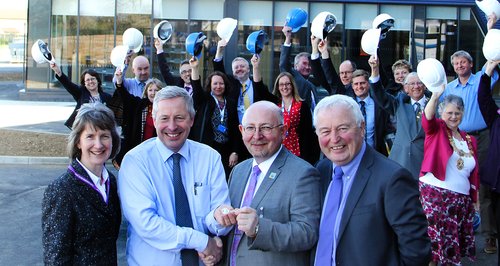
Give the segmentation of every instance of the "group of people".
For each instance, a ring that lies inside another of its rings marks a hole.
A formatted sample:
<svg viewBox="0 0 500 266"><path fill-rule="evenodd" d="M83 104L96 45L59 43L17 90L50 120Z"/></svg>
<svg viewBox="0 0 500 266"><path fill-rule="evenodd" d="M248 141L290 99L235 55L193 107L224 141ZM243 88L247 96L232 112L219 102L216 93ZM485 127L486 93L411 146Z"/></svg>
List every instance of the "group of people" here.
<svg viewBox="0 0 500 266"><path fill-rule="evenodd" d="M50 184L44 195L42 218L44 260L46 264L117 264L116 242L122 216L128 221L127 258L128 265L274 265L458 265L463 255L475 259L475 242L472 224L475 211L489 207L481 201L488 199L495 206L500 194L496 190L500 176L497 161L500 151L499 122L500 112L492 97L491 87L498 79L498 62L489 61L479 73L472 74L472 58L466 51L458 51L450 57L458 79L431 93L406 61L400 60L393 65L393 78L387 78L380 66L380 57L369 57L370 72L358 69L352 60L340 63L338 76L332 63L327 41L311 36L312 53L299 53L291 63L292 28L285 26L278 75L271 91L263 82L260 67L261 55L255 55L248 61L241 57L233 58L231 75L225 70L223 57L226 41L219 41L213 63L214 69L202 84L199 58L194 57L180 64L179 78L171 74L160 40L155 40L158 64L166 86L159 80L150 78L148 58L136 56L131 63L135 78L124 78L125 69L116 69L114 80L116 89L113 95L103 93L99 76L92 69L83 72L80 85L73 84L55 63L51 64L57 78L78 102L74 112L65 124L72 129L67 148L71 159L68 171ZM494 215L483 214L483 225L491 245L496 241ZM120 175L116 179L103 165L111 158ZM326 90L331 96L320 97L319 88Z"/></svg>

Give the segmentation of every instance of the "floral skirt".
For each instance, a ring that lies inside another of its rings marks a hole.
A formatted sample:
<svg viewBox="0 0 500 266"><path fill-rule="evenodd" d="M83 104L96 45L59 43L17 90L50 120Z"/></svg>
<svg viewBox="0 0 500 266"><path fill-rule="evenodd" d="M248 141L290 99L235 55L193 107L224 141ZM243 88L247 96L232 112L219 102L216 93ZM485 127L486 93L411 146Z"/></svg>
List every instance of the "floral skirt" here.
<svg viewBox="0 0 500 266"><path fill-rule="evenodd" d="M472 225L474 213L474 208L470 196L462 194L420 182L419 181L420 199L429 224L428 229L428 234L431 241L432 257L432 261L445 265L450 264L459 265L462 257L469 257L470 260L475 260L475 244L473 227Z"/></svg>

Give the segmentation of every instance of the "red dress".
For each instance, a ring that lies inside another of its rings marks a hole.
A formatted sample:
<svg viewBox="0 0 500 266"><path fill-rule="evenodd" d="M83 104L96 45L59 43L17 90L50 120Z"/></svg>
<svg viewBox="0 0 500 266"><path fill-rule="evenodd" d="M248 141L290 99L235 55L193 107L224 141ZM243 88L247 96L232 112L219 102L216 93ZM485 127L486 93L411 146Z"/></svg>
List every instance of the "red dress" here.
<svg viewBox="0 0 500 266"><path fill-rule="evenodd" d="M284 124L288 126L288 130L285 138L283 141L283 145L292 153L297 156L300 156L299 136L297 131L300 120L300 110L303 102L298 102L294 99L292 99L292 103L290 109L286 110L283 106L283 102L278 106L282 109L284 118Z"/></svg>

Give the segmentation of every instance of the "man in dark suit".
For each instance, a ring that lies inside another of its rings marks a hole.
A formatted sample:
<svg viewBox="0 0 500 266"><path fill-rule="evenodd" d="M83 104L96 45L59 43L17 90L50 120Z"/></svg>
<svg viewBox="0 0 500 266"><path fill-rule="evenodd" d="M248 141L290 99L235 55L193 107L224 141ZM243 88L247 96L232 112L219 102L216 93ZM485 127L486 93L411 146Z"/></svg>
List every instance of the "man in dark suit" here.
<svg viewBox="0 0 500 266"><path fill-rule="evenodd" d="M389 158L397 162L410 171L413 177L418 180L421 166L424 154L424 144L425 134L422 128L421 121L421 117L426 104L428 100L424 94L426 88L419 78L416 72L412 72L407 75L404 81L404 88L406 93L400 93L396 96L391 95L382 84L380 76L378 59L373 56L368 60L372 70L370 81L370 94L377 105L381 106L385 111L391 115L396 117L397 125L396 135Z"/></svg>
<svg viewBox="0 0 500 266"><path fill-rule="evenodd" d="M187 89L186 90L191 97L193 93L193 89L191 85L191 68L189 64L189 61L185 60L181 62L179 68L179 72L180 76L178 77L172 75L169 65L167 63L164 52L162 43L159 39L155 39L155 43L154 44L156 48L157 52L158 66L161 74L167 86L176 86Z"/></svg>
<svg viewBox="0 0 500 266"><path fill-rule="evenodd" d="M325 98L317 105L314 115L314 121L321 149L326 158L318 163L317 168L320 172L324 199L320 228L320 233L314 265L427 265L430 260L430 241L427 234L427 222L420 203L417 182L406 169L376 152L364 141L365 123L358 105L352 98L342 95L334 95Z"/></svg>
<svg viewBox="0 0 500 266"><path fill-rule="evenodd" d="M248 61L241 57L234 58L232 62L232 75L227 75L230 81L231 88L228 97L234 100L237 104L239 121L241 124L242 116L252 103L264 100L273 101L274 97L269 91L268 87L262 82L259 65L260 61L260 55L254 55L251 60L252 62L254 77L250 78L250 66ZM219 71L226 74L223 58L223 52L227 43L223 40L219 40L217 47L217 51L213 62L214 66L214 71ZM257 74L260 78L256 78Z"/></svg>
<svg viewBox="0 0 500 266"><path fill-rule="evenodd" d="M237 224L228 237L226 247L226 265L307 265L310 260L310 251L317 241L320 212L320 197L319 174L310 164L292 154L281 144L287 130L287 126L283 124L283 116L279 107L268 101L253 103L245 113L242 124L240 127L245 145L253 157L235 166L230 176L229 187L231 204L239 209L234 209L230 206L224 206L226 215L221 216L219 211L215 213L216 220L223 225Z"/></svg>

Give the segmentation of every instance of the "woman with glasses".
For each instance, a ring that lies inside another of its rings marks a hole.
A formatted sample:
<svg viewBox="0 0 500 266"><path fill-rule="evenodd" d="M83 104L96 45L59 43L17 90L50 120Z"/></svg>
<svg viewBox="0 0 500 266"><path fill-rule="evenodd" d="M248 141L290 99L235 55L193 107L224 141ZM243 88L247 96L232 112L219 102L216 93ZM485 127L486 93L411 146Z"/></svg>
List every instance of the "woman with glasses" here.
<svg viewBox="0 0 500 266"><path fill-rule="evenodd" d="M50 63L50 67L55 73L55 77L72 96L77 103L73 112L64 124L70 129L74 121L78 111L82 104L87 103L99 102L105 104L111 99L111 94L105 93L102 89L102 83L101 79L96 71L91 69L88 69L83 72L80 77L80 86L74 83L62 72L60 68L55 62Z"/></svg>
<svg viewBox="0 0 500 266"><path fill-rule="evenodd" d="M207 144L220 153L227 179L232 168L240 161L247 158L242 151L244 150L243 145L242 138L238 128L239 123L237 109L237 104L231 98L227 96L231 88L230 83L226 75L221 72L216 71L209 75L206 79L204 88L202 88L200 77L199 62L195 56L188 61L191 66L191 83L193 90L193 100L195 108L197 111L189 138L193 140Z"/></svg>
<svg viewBox="0 0 500 266"><path fill-rule="evenodd" d="M113 164L116 169L120 168L121 161L126 153L142 142L148 139L156 136L156 132L152 115L152 107L154 98L157 92L164 87L163 83L159 80L155 78L148 81L144 87L142 98L132 95L124 86L121 69L117 68L115 72L116 88L112 98L112 103L121 102L120 106L123 106L122 119L122 131L124 140L120 152L113 161Z"/></svg>
<svg viewBox="0 0 500 266"><path fill-rule="evenodd" d="M107 171L105 163L109 158L113 158L120 148L120 140L113 112L108 108L100 103L88 103L82 105L76 117L70 134L68 138L68 154L71 160L66 172L52 182L45 190L42 205L42 232L43 256L45 265L117 265L117 254L116 243L122 218L116 180L112 173Z"/></svg>
<svg viewBox="0 0 500 266"><path fill-rule="evenodd" d="M419 181L420 199L428 221L428 234L431 241L432 255L432 262L428 265L460 265L462 257L468 257L474 261L476 254L473 221L475 210L479 210L478 202L479 180L478 170L477 147L476 139L458 128L464 115L464 103L461 97L451 94L446 96L438 106L439 99L445 88L443 84L438 91L434 91L424 110L422 118L422 126L425 132L424 154ZM440 118L434 116L437 108Z"/></svg>
<svg viewBox="0 0 500 266"><path fill-rule="evenodd" d="M293 76L287 72L283 72L278 75L275 82L273 93L276 98L277 105L281 108L284 118L284 122L287 126L288 130L284 139L283 144L289 151L313 165L315 164L319 157L319 148L316 135L312 126L312 118L309 106L300 98Z"/></svg>

